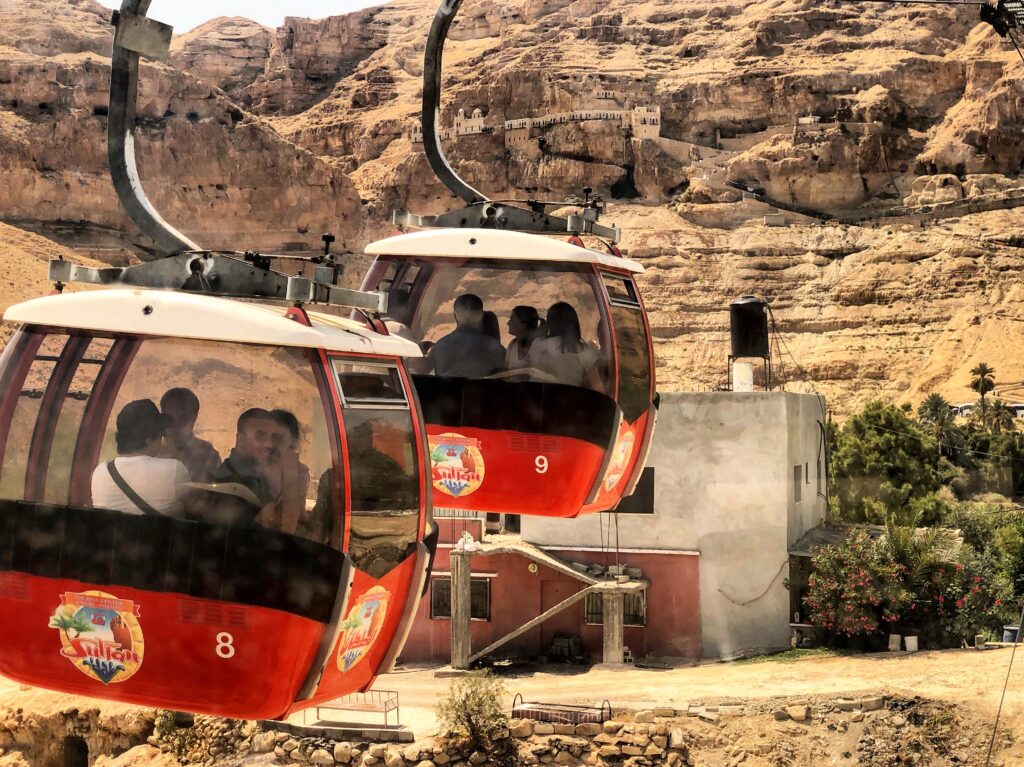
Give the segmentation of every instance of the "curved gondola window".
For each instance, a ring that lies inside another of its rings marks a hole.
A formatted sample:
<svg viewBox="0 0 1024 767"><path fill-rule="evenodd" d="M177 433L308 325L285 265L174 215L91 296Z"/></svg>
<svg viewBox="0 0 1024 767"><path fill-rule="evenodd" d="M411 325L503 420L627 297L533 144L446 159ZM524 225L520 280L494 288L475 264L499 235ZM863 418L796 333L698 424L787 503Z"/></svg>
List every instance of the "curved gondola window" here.
<svg viewBox="0 0 1024 767"><path fill-rule="evenodd" d="M308 353L301 349L165 338L143 339L115 395L93 467L108 462L118 454L115 438L118 414L130 402L147 399L175 418L158 457L176 459L184 465L188 480L180 509L167 514L219 525L240 526L256 525L328 545L341 545L341 506L330 482L319 482L332 466L330 427ZM180 426L183 411L187 420L197 402L199 410L191 429ZM243 413L253 416L240 424Z"/></svg>
<svg viewBox="0 0 1024 767"><path fill-rule="evenodd" d="M409 402L397 368L391 365L339 361L334 362L344 405L343 417L347 443L350 478L351 510L349 554L357 568L376 578L380 578L407 558L415 548L419 526L420 488L416 440Z"/></svg>
<svg viewBox="0 0 1024 767"><path fill-rule="evenodd" d="M3 460L0 466L0 498L11 500L26 500L26 484L29 477L29 461L33 434L41 412L41 406L48 383L52 380L54 371L70 337L65 334L38 334L27 331L26 335L43 337L26 338L26 342L34 346L38 343L35 353L22 382L10 419L2 454ZM9 365L15 365L15 359L9 359Z"/></svg>
<svg viewBox="0 0 1024 767"><path fill-rule="evenodd" d="M560 302L569 303L577 316L584 345L590 348L580 357L595 366L600 385L593 379L584 384L603 391L609 388L610 339L602 319L600 289L591 269L567 264L538 264L530 262L509 262L505 264L453 259L422 264L391 261L370 287L388 291L397 317L408 327L397 333L418 342L429 354L423 361L413 360L408 365L414 373L429 373L449 377L484 378L507 378L579 385L576 380L561 380L558 369L541 359L535 362L524 361L507 370L506 351L512 339L507 325L516 306L533 307L543 321L551 306ZM447 354L429 353L431 347L457 329L453 302L464 294L473 294L481 299L484 311L495 314L497 337L501 349L495 362L485 343L467 333L448 349ZM459 347L466 350L453 358L451 349ZM536 333L535 340L545 335L543 325ZM571 364L564 363L569 371L576 372Z"/></svg>
<svg viewBox="0 0 1024 767"><path fill-rule="evenodd" d="M646 326L636 287L631 278L605 273L601 274L609 298L611 318L615 333L618 368L618 388L617 399L626 421L632 423L652 406L650 350Z"/></svg>

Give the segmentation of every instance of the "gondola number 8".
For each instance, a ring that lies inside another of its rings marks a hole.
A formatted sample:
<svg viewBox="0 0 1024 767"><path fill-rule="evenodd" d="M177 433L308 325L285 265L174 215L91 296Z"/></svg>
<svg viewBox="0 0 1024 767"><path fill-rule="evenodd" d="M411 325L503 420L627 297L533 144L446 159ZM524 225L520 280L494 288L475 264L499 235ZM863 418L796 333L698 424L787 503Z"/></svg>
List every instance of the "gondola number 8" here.
<svg viewBox="0 0 1024 767"><path fill-rule="evenodd" d="M538 455L535 459L535 469L538 474L543 474L547 473L549 466L548 460L546 456L542 455Z"/></svg>
<svg viewBox="0 0 1024 767"><path fill-rule="evenodd" d="M218 656L224 659L229 659L235 656L235 648L233 644L233 635L228 632L219 632L216 636L216 643L215 651Z"/></svg>

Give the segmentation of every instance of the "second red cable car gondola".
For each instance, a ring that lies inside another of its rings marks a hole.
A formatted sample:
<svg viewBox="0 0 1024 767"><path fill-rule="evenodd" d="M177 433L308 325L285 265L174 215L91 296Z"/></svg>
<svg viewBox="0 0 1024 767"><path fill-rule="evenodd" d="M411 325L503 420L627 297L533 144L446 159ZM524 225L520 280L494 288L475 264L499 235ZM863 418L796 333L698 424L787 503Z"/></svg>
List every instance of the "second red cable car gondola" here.
<svg viewBox="0 0 1024 767"><path fill-rule="evenodd" d="M445 228L398 236L371 244L366 252L377 257L362 287L388 293L391 318L403 336L429 345L454 330L453 302L462 294L479 296L485 309L506 320L524 306L542 318L554 303L568 304L578 319L585 359L593 360L593 376L561 379L528 360L477 378L446 376L444 370L411 366L425 373L414 376L428 432L436 504L454 509L564 517L611 509L631 492L642 470L655 419L653 367L649 330L634 276L643 270L637 262L545 237L501 230ZM569 376L580 373L576 356L567 355ZM501 337L502 347L513 342L507 331Z"/></svg>

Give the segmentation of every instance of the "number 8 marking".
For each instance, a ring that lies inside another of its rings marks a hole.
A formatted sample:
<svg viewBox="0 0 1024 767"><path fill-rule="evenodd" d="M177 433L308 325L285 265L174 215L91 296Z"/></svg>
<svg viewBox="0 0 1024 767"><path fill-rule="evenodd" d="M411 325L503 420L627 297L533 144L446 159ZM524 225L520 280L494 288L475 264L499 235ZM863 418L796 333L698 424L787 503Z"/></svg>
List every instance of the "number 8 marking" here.
<svg viewBox="0 0 1024 767"><path fill-rule="evenodd" d="M547 473L549 466L548 460L546 456L542 455L538 455L535 460L535 466L537 474L543 474Z"/></svg>
<svg viewBox="0 0 1024 767"><path fill-rule="evenodd" d="M229 659L235 656L235 648L233 644L233 636L228 632L221 632L216 635L217 644L215 650L218 656L224 659Z"/></svg>

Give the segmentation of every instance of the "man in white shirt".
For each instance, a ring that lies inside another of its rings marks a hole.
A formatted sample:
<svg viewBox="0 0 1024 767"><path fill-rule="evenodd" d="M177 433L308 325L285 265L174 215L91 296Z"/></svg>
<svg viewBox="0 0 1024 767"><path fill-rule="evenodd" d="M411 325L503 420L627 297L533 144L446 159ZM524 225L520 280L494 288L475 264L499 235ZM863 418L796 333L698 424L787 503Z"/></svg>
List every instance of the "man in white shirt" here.
<svg viewBox="0 0 1024 767"><path fill-rule="evenodd" d="M151 400L145 399L128 403L117 416L115 438L118 455L114 460L102 463L95 469L92 478L93 507L138 515L155 515L181 516L182 499L189 476L187 468L179 460L158 457L168 425L168 420Z"/></svg>

